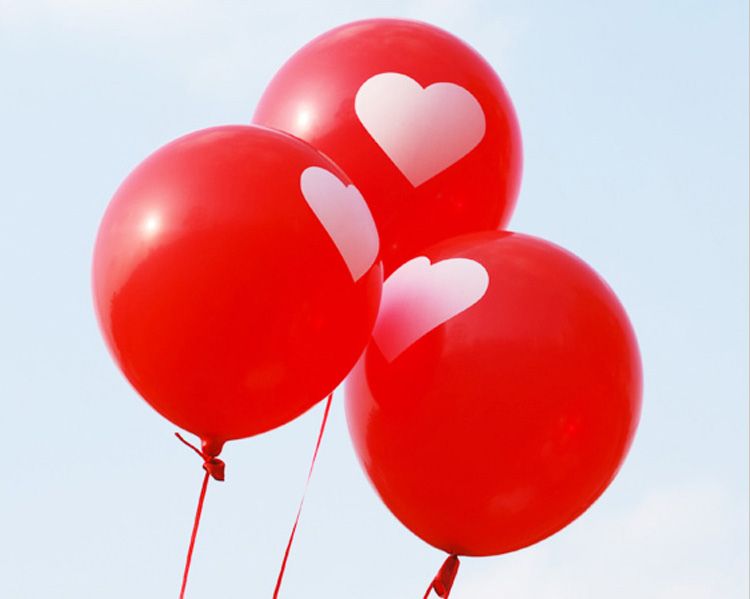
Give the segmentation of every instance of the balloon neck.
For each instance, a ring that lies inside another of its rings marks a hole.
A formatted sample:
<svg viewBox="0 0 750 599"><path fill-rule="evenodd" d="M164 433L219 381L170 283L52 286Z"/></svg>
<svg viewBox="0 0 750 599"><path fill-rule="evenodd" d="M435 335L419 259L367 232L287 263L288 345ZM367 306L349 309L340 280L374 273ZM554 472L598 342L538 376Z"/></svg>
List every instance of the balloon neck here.
<svg viewBox="0 0 750 599"><path fill-rule="evenodd" d="M202 453L205 457L210 458L217 458L223 450L224 442L223 440L211 439L201 439L201 443Z"/></svg>

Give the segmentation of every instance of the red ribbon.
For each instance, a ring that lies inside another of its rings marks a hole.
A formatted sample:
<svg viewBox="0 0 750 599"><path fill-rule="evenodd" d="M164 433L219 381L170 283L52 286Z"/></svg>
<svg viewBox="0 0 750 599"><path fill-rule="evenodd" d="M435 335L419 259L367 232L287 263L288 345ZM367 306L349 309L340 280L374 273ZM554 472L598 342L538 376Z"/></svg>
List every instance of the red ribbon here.
<svg viewBox="0 0 750 599"><path fill-rule="evenodd" d="M205 471L195 516L185 565L179 598L184 599L192 558L205 498L209 480L209 478L213 478L218 481L224 481L225 477L225 463L217 457L221 449L221 445L215 446L211 448L205 441L202 443L203 451L186 441L179 433L175 433L176 437L183 443L194 451L204 460L203 467Z"/></svg>
<svg viewBox="0 0 750 599"><path fill-rule="evenodd" d="M325 429L332 401L333 393L328 396L326 403L323 417L312 459L304 489L297 513L286 548L281 565L273 595L273 599L278 599L278 597L288 559L300 518L306 495L312 475L314 467Z"/></svg>
<svg viewBox="0 0 750 599"><path fill-rule="evenodd" d="M225 477L225 463L217 457L221 450L221 444L210 444L204 441L202 445L203 452L184 439L179 433L175 433L176 437L204 460L203 465L205 472L198 502L184 570L182 584L179 598L184 599L192 558L208 484L210 477L222 482ZM304 490L283 558L274 592L273 599L277 599L281 586L286 566L299 522L307 491L321 444L332 402L333 392L327 398L323 417L312 459Z"/></svg>
<svg viewBox="0 0 750 599"><path fill-rule="evenodd" d="M424 595L423 599L427 599L433 590L438 597L444 599L448 599L458 571L460 564L458 557L454 554L449 556L444 562Z"/></svg>

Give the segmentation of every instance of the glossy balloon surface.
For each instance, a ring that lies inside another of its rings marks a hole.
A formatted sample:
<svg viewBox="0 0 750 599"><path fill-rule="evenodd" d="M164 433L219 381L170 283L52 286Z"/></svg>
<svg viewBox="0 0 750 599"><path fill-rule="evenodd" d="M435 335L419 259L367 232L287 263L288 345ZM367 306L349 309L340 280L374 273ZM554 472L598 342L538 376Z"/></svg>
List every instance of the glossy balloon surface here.
<svg viewBox="0 0 750 599"><path fill-rule="evenodd" d="M642 383L640 359L635 336L623 307L607 284L580 259L548 242L525 235L495 232L466 236L435 246L391 275L384 285L382 306L372 341L346 382L346 412L353 443L364 469L386 505L409 529L429 543L450 553L480 556L510 552L541 540L570 523L595 501L617 473L634 436L640 412Z"/></svg>
<svg viewBox="0 0 750 599"><path fill-rule="evenodd" d="M313 144L342 167L367 198L381 234L385 271L389 272L427 246L463 233L500 228L508 222L515 204L521 177L521 140L516 116L510 98L494 70L473 48L447 32L425 23L395 19L373 19L344 25L319 36L291 57L275 76L261 98L253 122L284 130Z"/></svg>
<svg viewBox="0 0 750 599"><path fill-rule="evenodd" d="M103 217L94 252L93 287L96 310L106 342L119 366L138 392L167 419L209 441L218 443L259 433L291 420L328 394L347 374L367 342L378 309L383 271L377 256L377 234L366 206L343 172L308 144L279 132L252 126L227 126L196 132L164 146L139 165L116 192ZM330 215L339 209L356 213L349 222L336 222Z"/></svg>

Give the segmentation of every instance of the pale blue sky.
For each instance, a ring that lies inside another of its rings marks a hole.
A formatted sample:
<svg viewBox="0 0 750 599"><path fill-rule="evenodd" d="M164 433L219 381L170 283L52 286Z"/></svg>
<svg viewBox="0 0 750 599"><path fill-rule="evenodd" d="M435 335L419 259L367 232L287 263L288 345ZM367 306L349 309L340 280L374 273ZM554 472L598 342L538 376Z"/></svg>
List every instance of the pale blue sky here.
<svg viewBox="0 0 750 599"><path fill-rule="evenodd" d="M497 558L464 561L453 599L633 599L741 599L748 595L748 8L742 0L644 0L594 2L445 0L292 2L41 0L0 0L0 275L0 376L5 472L0 489L0 598L176 597L201 475L199 460L172 437L174 427L156 415L129 387L110 360L95 325L89 290L90 257L96 228L110 195L133 166L158 146L189 131L218 124L248 122L263 87L285 58L312 37L339 23L370 16L409 16L447 27L480 50L503 77L518 110L525 146L525 171L520 200L510 228L548 238L579 254L604 275L628 309L639 337L645 368L644 412L639 435L621 475L594 508L559 535L530 549ZM407 599L420 597L443 557L402 528L380 503L355 462L338 395L281 597ZM270 597L283 547L296 510L321 413L321 405L286 428L227 446L228 482L210 487L188 595L190 599Z"/></svg>

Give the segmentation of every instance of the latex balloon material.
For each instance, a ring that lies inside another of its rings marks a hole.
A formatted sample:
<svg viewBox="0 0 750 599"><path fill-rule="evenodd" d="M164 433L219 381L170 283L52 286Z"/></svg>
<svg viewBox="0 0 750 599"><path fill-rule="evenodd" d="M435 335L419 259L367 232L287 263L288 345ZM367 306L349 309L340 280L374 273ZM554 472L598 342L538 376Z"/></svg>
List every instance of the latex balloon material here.
<svg viewBox="0 0 750 599"><path fill-rule="evenodd" d="M493 232L465 236L433 247L392 274L385 282L381 309L371 343L346 382L346 412L353 443L363 467L385 504L406 526L425 541L449 553L476 556L499 554L528 546L560 530L588 508L607 487L621 465L631 443L639 419L642 383L639 351L628 317L610 287L589 267L573 255L543 240L518 234Z"/></svg>
<svg viewBox="0 0 750 599"><path fill-rule="evenodd" d="M331 392L344 378L367 343L378 310L382 280L376 229L365 202L343 172L308 144L280 132L249 126L230 126L199 131L168 144L139 165L116 192L102 220L94 252L93 287L96 310L104 337L120 368L143 397L167 419L214 444L263 432L293 419Z"/></svg>
<svg viewBox="0 0 750 599"><path fill-rule="evenodd" d="M380 230L386 273L391 271L424 247L463 233L495 229L507 224L514 207L521 177L521 139L512 103L497 74L475 50L449 33L424 23L394 19L375 19L348 24L325 33L298 51L277 73L263 95L254 116L254 122L284 130L311 143L340 165L365 195Z"/></svg>

